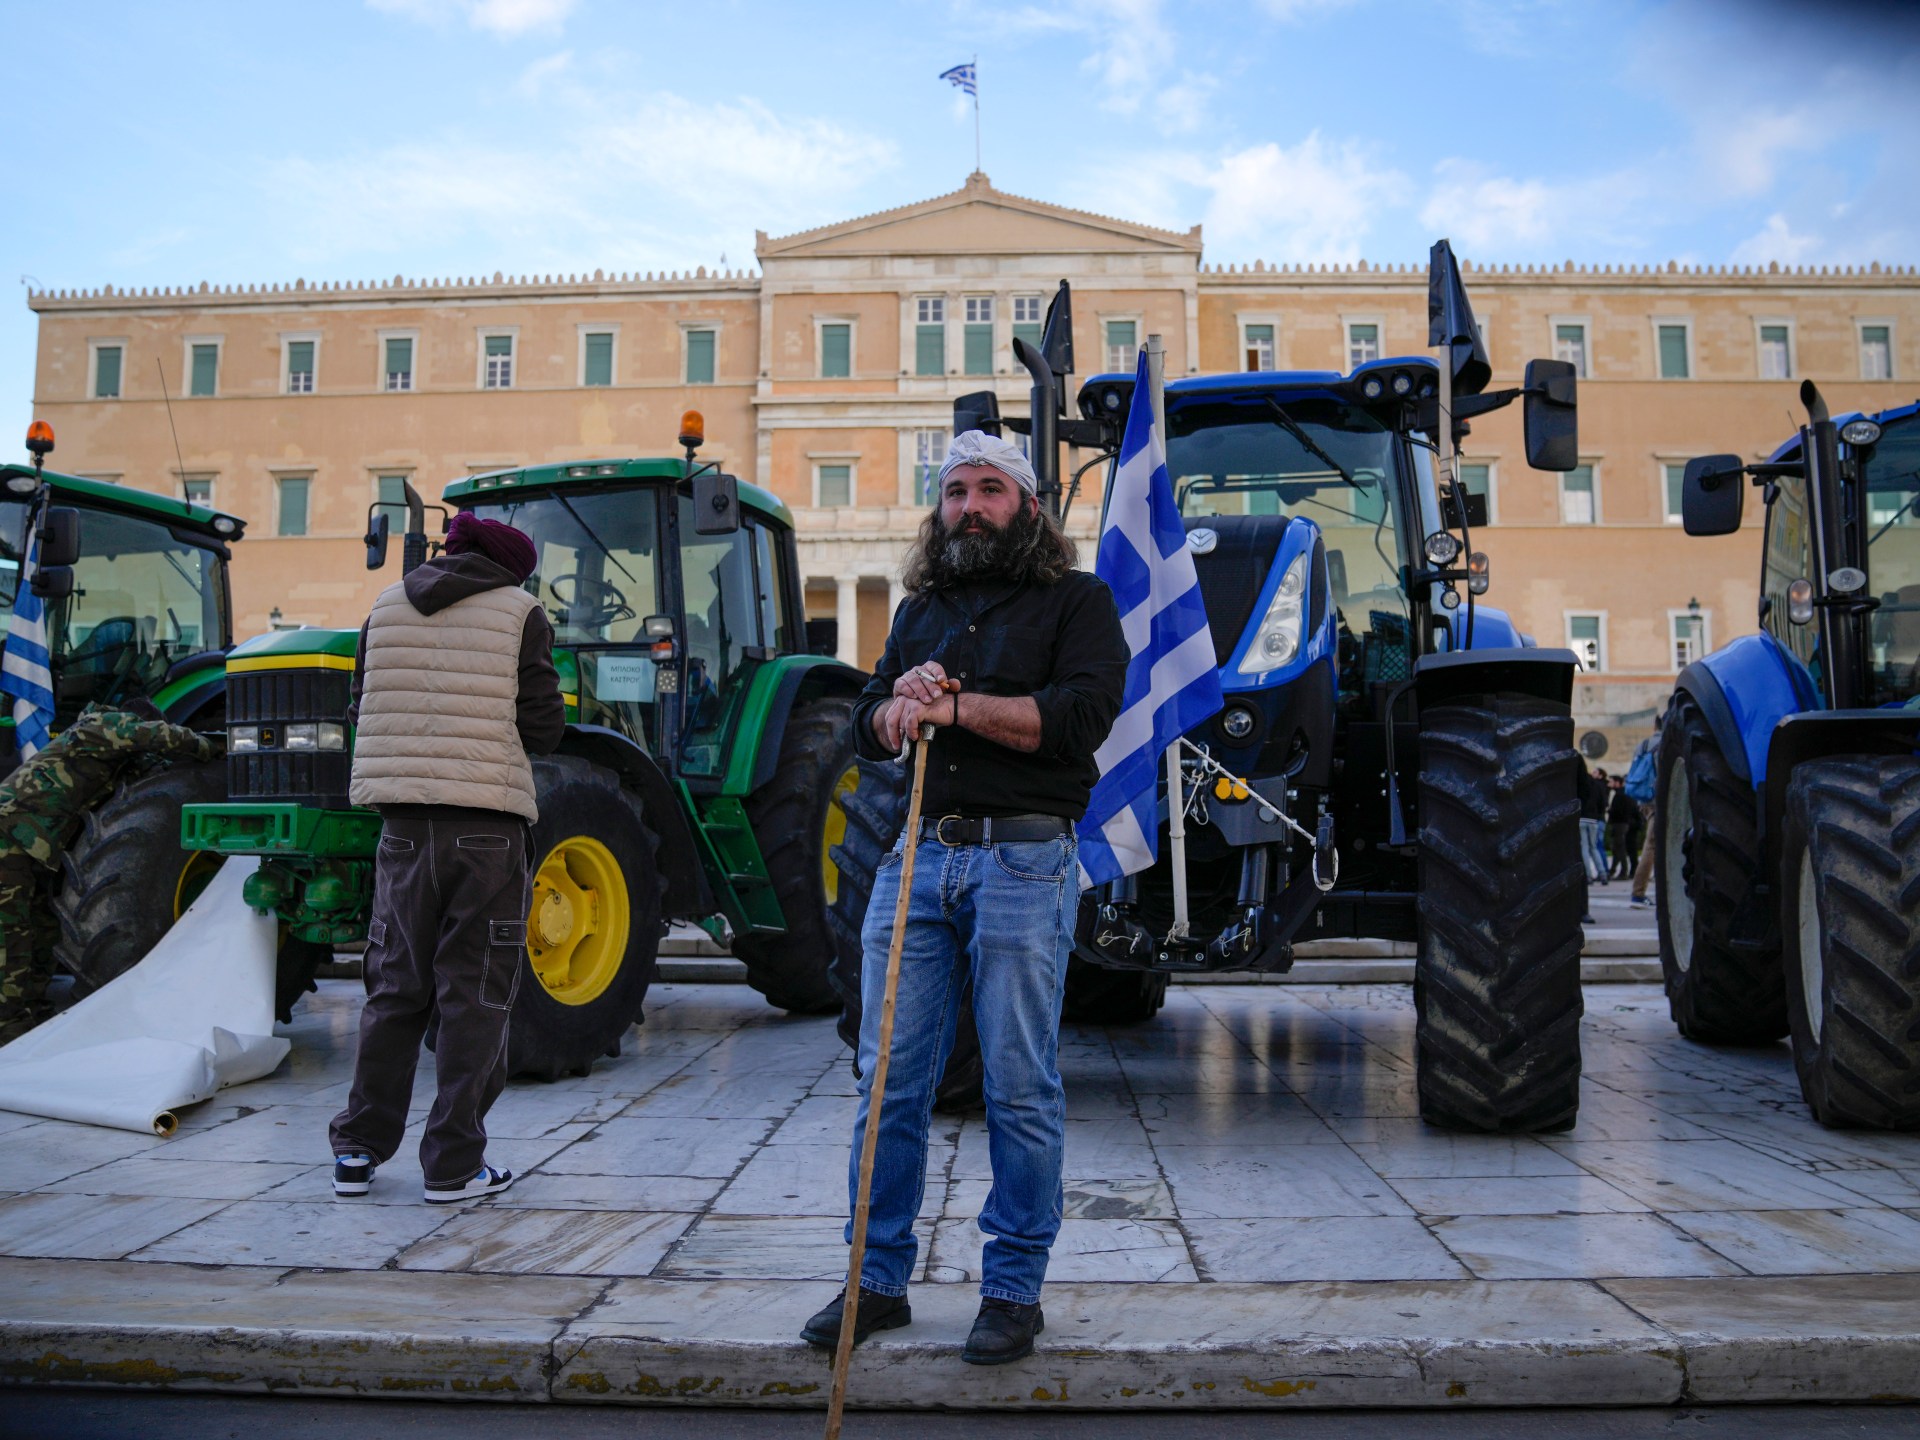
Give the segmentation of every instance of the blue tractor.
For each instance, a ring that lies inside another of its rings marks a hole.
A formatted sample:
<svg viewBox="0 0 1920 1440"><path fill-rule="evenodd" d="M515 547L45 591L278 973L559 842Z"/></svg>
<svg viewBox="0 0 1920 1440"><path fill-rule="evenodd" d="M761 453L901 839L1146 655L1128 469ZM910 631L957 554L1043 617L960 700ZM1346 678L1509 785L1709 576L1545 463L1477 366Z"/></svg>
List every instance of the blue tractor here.
<svg viewBox="0 0 1920 1440"><path fill-rule="evenodd" d="M1418 1095L1423 1118L1444 1127L1508 1133L1567 1128L1577 1115L1583 894L1570 697L1577 662L1570 651L1538 648L1501 613L1475 601L1487 586L1487 559L1470 545L1485 502L1441 481L1436 461L1442 394L1450 389L1455 442L1473 417L1524 399L1529 463L1560 471L1577 463L1573 367L1534 360L1521 387L1487 393L1487 357L1476 338L1448 376L1427 356L1370 362L1351 372L1261 372L1179 378L1164 385L1166 456L1203 594L1226 706L1182 744L1182 803L1172 816L1161 779L1159 861L1149 870L1083 894L1066 998L1067 1017L1115 1024L1151 1018L1177 972L1286 971L1297 941L1355 936L1417 942ZM1114 459L1135 383L1133 375L1096 375L1079 390L1077 420L1058 412L1072 358L1064 283L1039 348L1014 347L1034 379L1031 415L1001 420L991 392L957 401L955 429L1007 427L1028 435L1045 499L1058 496L1057 441L1098 450L1081 471ZM858 927L873 870L901 823L897 778L873 767L849 801L835 912L848 1043L858 1028ZM941 1097L951 1107L978 1087L965 1007ZM1184 828L1185 917L1176 912L1171 820Z"/></svg>
<svg viewBox="0 0 1920 1440"><path fill-rule="evenodd" d="M1763 464L1717 454L1689 462L1683 487L1683 521L1689 535L1723 535L1739 528L1746 484L1761 485L1766 512L1756 634L1742 637L1683 670L1660 734L1655 826L1661 954L1672 1015L1684 1035L1708 1043L1758 1044L1790 1035L1803 1095L1819 1122L1834 1127L1920 1130L1920 404L1834 420L1811 380L1800 388L1809 422Z"/></svg>

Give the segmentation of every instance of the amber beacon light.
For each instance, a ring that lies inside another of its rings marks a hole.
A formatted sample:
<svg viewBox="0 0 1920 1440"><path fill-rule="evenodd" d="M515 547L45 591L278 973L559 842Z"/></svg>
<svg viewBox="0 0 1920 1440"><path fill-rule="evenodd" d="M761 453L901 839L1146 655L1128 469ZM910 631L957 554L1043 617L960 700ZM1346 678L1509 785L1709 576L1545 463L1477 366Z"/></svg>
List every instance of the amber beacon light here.
<svg viewBox="0 0 1920 1440"><path fill-rule="evenodd" d="M691 409L683 413L680 421L678 443L689 450L698 449L704 442L704 418L700 411Z"/></svg>

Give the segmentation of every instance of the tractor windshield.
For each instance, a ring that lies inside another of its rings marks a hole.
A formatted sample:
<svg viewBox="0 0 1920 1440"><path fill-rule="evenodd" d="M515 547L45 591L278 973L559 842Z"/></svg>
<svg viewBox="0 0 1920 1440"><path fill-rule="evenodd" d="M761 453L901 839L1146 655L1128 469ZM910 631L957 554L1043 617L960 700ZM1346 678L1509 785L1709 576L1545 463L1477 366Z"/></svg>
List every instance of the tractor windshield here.
<svg viewBox="0 0 1920 1440"><path fill-rule="evenodd" d="M1343 700L1361 695L1371 682L1405 679L1410 653L1409 609L1400 579L1402 549L1394 504L1399 444L1394 433L1366 410L1332 398L1296 399L1285 403L1285 423L1266 402L1230 401L1168 407L1168 463L1181 513L1188 521L1217 516L1223 529L1243 522L1233 517L1309 517L1322 528L1341 646L1340 674ZM1212 614L1218 607L1204 574L1201 582Z"/></svg>
<svg viewBox="0 0 1920 1440"><path fill-rule="evenodd" d="M1893 422L1887 426L1866 464L1866 503L1867 569L1871 591L1881 602L1869 619L1870 701L1877 705L1920 701L1920 413Z"/></svg>

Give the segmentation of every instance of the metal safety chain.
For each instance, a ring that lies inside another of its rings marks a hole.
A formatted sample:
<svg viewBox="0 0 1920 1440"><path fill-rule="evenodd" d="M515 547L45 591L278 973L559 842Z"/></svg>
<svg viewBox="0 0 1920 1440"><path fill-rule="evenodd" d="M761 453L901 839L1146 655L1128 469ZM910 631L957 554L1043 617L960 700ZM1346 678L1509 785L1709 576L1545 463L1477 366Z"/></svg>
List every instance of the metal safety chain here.
<svg viewBox="0 0 1920 1440"><path fill-rule="evenodd" d="M1332 874L1324 879L1319 870L1320 854L1317 837L1261 795L1250 782L1228 770L1205 749L1182 737L1179 743L1190 756L1201 773L1202 784L1195 787L1195 800L1202 803L1206 781L1224 780L1237 789L1244 790L1258 805L1261 818L1271 816L1307 842L1312 849L1311 873L1314 884L1323 893L1331 890L1337 882L1339 871L1338 850L1332 850ZM1204 811L1199 818L1201 823L1205 823Z"/></svg>

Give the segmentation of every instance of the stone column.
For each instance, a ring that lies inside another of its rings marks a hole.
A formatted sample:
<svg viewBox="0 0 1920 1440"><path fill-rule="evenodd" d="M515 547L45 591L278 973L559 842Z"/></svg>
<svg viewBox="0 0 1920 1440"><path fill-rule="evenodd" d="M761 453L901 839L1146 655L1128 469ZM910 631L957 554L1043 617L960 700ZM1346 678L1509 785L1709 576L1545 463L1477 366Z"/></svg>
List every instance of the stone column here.
<svg viewBox="0 0 1920 1440"><path fill-rule="evenodd" d="M858 665L858 576L843 574L836 578L838 636L837 659L848 665Z"/></svg>
<svg viewBox="0 0 1920 1440"><path fill-rule="evenodd" d="M888 611L890 624L893 615L897 613L900 605L905 597L906 591L899 576L895 574L888 577Z"/></svg>

